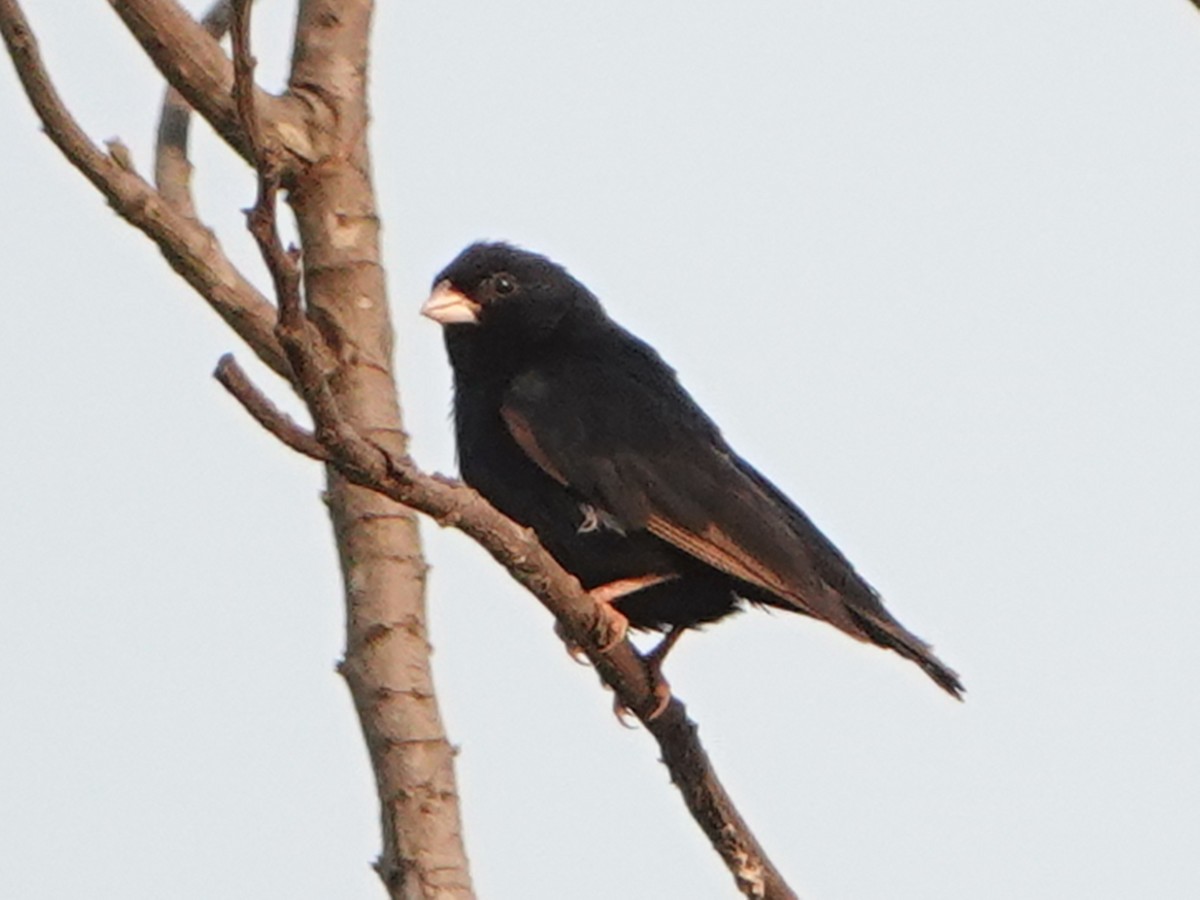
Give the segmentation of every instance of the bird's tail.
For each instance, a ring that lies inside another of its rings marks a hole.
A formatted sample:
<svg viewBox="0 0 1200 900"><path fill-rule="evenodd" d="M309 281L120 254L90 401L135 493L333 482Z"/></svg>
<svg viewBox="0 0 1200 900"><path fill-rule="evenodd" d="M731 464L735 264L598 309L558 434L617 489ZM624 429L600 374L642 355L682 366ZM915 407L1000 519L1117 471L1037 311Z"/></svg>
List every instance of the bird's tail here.
<svg viewBox="0 0 1200 900"><path fill-rule="evenodd" d="M867 613L847 604L847 610L867 639L876 644L894 651L918 665L933 681L955 698L961 700L965 690L956 672L944 664L932 651L930 645L908 631L880 606L878 610Z"/></svg>

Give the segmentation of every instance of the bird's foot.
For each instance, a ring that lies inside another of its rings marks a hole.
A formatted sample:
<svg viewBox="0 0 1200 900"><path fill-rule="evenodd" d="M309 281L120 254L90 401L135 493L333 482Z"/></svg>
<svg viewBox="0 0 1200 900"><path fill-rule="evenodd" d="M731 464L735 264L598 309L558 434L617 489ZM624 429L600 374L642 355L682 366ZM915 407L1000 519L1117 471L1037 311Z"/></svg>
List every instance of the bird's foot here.
<svg viewBox="0 0 1200 900"><path fill-rule="evenodd" d="M581 646L575 642L568 634L561 622L556 621L554 628L555 634L564 642L566 650L571 659L577 664L586 666L590 664Z"/></svg>
<svg viewBox="0 0 1200 900"><path fill-rule="evenodd" d="M644 658L654 677L665 682L661 673L661 669L665 661L666 656L678 641L686 629L680 626L672 626L671 630Z"/></svg>
<svg viewBox="0 0 1200 900"><path fill-rule="evenodd" d="M652 721L658 718L667 708L672 698L672 692L669 683L661 671L666 656L686 629L675 626L653 650L641 657L646 670L656 704L645 720ZM621 724L627 727L634 727L626 720L633 715L617 696L614 700L614 712Z"/></svg>
<svg viewBox="0 0 1200 900"><path fill-rule="evenodd" d="M654 721L666 710L672 698L672 693L669 683L662 674L660 669L648 655L642 659L646 662L647 673L651 683L651 692L656 704L645 718L647 722ZM613 706L613 712L622 726L632 729L636 726L636 717L632 710L623 703L618 695L614 697Z"/></svg>
<svg viewBox="0 0 1200 900"><path fill-rule="evenodd" d="M597 617L593 624L593 632L600 646L601 652L608 653L625 639L629 628L629 619L613 607L610 603L603 600L597 600Z"/></svg>
<svg viewBox="0 0 1200 900"><path fill-rule="evenodd" d="M597 590L588 593L596 602L596 617L592 624L592 631L602 653L608 653L625 639L629 626L628 618L615 609L604 595ZM588 661L580 645L576 644L566 632L561 623L555 623L555 632L566 645L568 653L575 662L582 665L587 665Z"/></svg>

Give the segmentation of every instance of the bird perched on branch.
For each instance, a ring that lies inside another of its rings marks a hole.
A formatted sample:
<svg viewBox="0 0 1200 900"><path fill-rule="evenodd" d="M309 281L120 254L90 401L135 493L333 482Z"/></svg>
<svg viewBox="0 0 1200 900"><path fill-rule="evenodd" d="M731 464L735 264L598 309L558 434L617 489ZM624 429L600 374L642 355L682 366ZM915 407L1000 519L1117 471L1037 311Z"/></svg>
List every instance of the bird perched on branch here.
<svg viewBox="0 0 1200 900"><path fill-rule="evenodd" d="M608 318L596 297L562 267L542 256L502 243L479 243L468 247L438 275L422 313L442 325L454 377L454 415L462 478L510 518L534 530L545 547L601 605L619 641L626 627L667 632L647 658L653 679L670 699L660 669L664 657L684 630L715 621L735 612L743 601L804 614L825 621L857 639L887 648L916 663L933 681L957 698L963 690L957 675L886 610L876 592L795 504L733 450L655 350Z"/></svg>

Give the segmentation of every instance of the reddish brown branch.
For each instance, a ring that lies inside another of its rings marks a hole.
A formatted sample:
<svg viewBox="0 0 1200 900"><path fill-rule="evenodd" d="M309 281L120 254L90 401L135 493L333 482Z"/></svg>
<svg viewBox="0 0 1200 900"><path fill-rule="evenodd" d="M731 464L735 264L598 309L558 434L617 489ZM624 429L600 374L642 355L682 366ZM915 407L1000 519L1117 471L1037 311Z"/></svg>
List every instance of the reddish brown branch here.
<svg viewBox="0 0 1200 900"><path fill-rule="evenodd" d="M235 81L233 93L252 152L252 160L258 172L256 203L247 212L248 227L257 244L272 279L278 306L278 320L275 331L297 376L296 383L313 412L319 428L326 422L340 422L341 417L327 384L321 358L312 352L313 344L306 326L301 291L302 275L297 251L284 249L277 222L277 204L281 173L276 152L265 140L254 98L253 72L257 64L250 52L250 0L232 0L231 36L233 45Z"/></svg>
<svg viewBox="0 0 1200 900"><path fill-rule="evenodd" d="M286 332L304 333L301 291L301 273L297 254L284 248L277 224L276 213L281 174L278 156L266 140L255 101L254 71L257 63L250 52L250 0L232 0L232 26L231 33L234 55L234 76L233 96L251 151L251 160L258 173L258 191L255 204L247 213L249 230L255 239L272 278L279 307L279 328Z"/></svg>
<svg viewBox="0 0 1200 900"><path fill-rule="evenodd" d="M250 158L258 173L258 191L255 204L247 213L249 230L255 239L273 280L279 308L280 324L298 330L303 317L300 290L301 275L297 259L285 250L277 227L276 210L280 179L278 160L266 142L254 98L255 91L254 74L256 63L249 50L250 0L233 0L231 33L234 55L234 76L233 95L251 153Z"/></svg>

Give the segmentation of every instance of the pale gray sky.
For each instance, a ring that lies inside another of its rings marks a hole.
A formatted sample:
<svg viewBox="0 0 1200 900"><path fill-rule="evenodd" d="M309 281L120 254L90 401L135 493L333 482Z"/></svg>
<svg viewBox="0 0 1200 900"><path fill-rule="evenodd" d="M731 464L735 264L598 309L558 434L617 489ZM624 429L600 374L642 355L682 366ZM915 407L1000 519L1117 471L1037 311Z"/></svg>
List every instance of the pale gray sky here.
<svg viewBox="0 0 1200 900"><path fill-rule="evenodd" d="M380 3L374 72L375 147L404 400L419 461L452 471L448 372L437 327L416 316L432 275L473 238L507 238L557 257L599 294L615 317L657 346L739 449L802 505L882 591L893 611L964 675L967 704L950 701L909 664L800 618L752 612L681 642L667 666L730 788L793 885L812 900L1037 900L1193 897L1200 878L1200 653L1200 352L1200 14L1185 0L564 3ZM341 602L318 470L263 435L208 376L235 339L51 147L5 65L0 75L3 325L0 352L6 411L0 531L0 896L16 898L375 898L376 803L347 693L332 667L341 650ZM484 898L685 899L733 897L731 882L688 817L646 733L618 728L591 672L568 661L545 613L462 536L427 527L436 674L458 761L474 875ZM97 140L119 134L147 168L160 83L105 3L27 3L62 92ZM204 133L197 152L203 212L262 281L237 211L253 200L251 179ZM274 87L290 42L289 3L262 2L256 41Z"/></svg>

